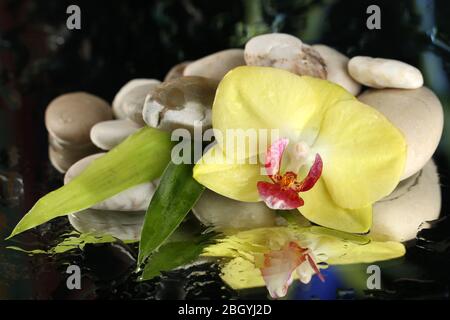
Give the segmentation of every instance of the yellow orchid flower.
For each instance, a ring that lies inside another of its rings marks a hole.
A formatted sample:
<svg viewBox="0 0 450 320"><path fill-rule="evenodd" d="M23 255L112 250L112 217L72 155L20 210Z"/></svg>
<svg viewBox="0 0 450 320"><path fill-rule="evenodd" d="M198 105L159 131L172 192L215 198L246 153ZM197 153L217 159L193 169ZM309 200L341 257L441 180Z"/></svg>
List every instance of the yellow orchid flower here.
<svg viewBox="0 0 450 320"><path fill-rule="evenodd" d="M234 69L225 76L218 87L212 111L213 126L217 144L208 150L194 167L194 178L200 183L219 194L240 201L254 202L264 200L269 207L280 209L297 208L309 220L320 225L352 233L364 233L370 229L372 221L372 204L391 193L398 183L404 168L406 153L405 137L384 116L374 109L360 102L343 88L328 81L304 76L299 76L283 70L273 68L244 66ZM255 130L258 141L256 149L246 141L243 154L238 154L231 138L226 133L231 130L245 132ZM259 148L267 130L279 132L279 138L268 137L270 147Z"/></svg>
<svg viewBox="0 0 450 320"><path fill-rule="evenodd" d="M229 259L222 269L222 279L233 289L243 289L267 285L270 295L274 298L286 296L288 287L295 277L303 283L309 283L313 275L317 275L322 281L326 280L319 271L329 265L360 263L369 263L401 257L405 254L405 247L399 242L373 242L368 236L355 235L315 226L309 227L301 227L292 225L282 227L262 228L245 231L229 236L206 248L203 256L218 257Z"/></svg>

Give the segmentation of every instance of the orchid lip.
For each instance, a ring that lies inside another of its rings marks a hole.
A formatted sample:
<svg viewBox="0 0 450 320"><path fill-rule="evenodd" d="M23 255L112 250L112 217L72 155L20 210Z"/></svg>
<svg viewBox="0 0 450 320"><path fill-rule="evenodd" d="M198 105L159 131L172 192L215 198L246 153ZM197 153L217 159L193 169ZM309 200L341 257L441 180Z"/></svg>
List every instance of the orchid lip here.
<svg viewBox="0 0 450 320"><path fill-rule="evenodd" d="M321 176L323 168L323 163L319 154L316 154L314 162L305 178L301 181L297 181L297 173L290 170L281 175L281 161L285 150L289 142L285 137L276 141L268 148L265 166L267 174L272 182L259 181L257 184L258 191L261 197L269 208L280 210L288 210L297 208L304 205L304 201L298 194L312 189ZM295 149L297 156L297 161L300 161L302 167L305 156L305 152L309 149L303 144L296 144Z"/></svg>
<svg viewBox="0 0 450 320"><path fill-rule="evenodd" d="M293 273L296 269L300 278L302 275L300 269L301 266L305 263L310 266L313 274L317 275L322 282L325 280L318 266L314 260L312 252L307 248L300 247L295 241L289 241L279 250L275 250L268 253L264 254L264 260L263 264L260 268L263 277L270 294L273 298L277 298L285 296L289 286L293 280ZM310 275L309 273L307 283L310 279Z"/></svg>

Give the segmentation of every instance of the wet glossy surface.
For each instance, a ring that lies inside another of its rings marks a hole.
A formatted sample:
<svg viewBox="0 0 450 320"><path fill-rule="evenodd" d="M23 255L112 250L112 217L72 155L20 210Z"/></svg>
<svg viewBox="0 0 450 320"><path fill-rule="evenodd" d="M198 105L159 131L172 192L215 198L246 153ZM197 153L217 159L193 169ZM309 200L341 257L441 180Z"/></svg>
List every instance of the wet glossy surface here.
<svg viewBox="0 0 450 320"><path fill-rule="evenodd" d="M121 3L113 2L103 6L87 1L79 1L82 12L82 31L69 31L65 26L66 8L62 2L0 1L0 238L5 238L27 210L44 194L62 185L62 176L48 163L47 140L44 124L43 111L50 100L61 93L79 90L85 90L111 101L117 90L131 78L144 77L161 79L174 63L191 60L216 51L241 44L242 28L238 23L244 16L241 4L213 4L209 1L184 1L182 6L169 1ZM74 251L53 257L38 255L31 256L4 248L9 245L33 249L50 247L57 243L59 236L70 229L66 219L59 218L11 240L0 242L0 299L148 299L267 298L266 290L258 289L237 293L225 288L219 279L217 265L200 265L191 269L167 273L161 278L151 282L137 283L134 271L136 247L122 244L87 246L84 252ZM449 65L450 61L448 7L442 3L405 1L383 6L383 29L373 32L365 29L365 9L369 2L360 1L350 6L339 1L317 6L308 6L306 1L287 2L264 8L266 22L276 29L299 35L306 42L320 42L333 46L350 55L368 54L401 59L416 65L424 72L427 84L439 95L446 109L446 133L436 157L443 186L443 215L448 212L449 158ZM297 299L412 298L448 298L450 279L450 221L444 219L419 234L419 240L408 244L408 254L400 259L379 264L382 270L383 286L381 291L366 291L366 265L331 268L324 273L328 281L323 285L315 281L306 286L295 285L288 297ZM82 290L68 290L66 286L67 264L78 264L82 271ZM307 12L318 21L328 21L319 25L305 19Z"/></svg>

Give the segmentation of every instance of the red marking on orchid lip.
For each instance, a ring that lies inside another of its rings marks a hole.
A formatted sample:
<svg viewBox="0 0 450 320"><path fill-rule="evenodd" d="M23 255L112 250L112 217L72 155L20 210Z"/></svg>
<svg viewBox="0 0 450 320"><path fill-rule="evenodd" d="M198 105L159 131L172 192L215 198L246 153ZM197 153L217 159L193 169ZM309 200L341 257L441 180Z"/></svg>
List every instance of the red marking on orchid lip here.
<svg viewBox="0 0 450 320"><path fill-rule="evenodd" d="M297 208L305 204L303 200L294 189L284 189L278 184L267 182L259 181L257 185L258 190L261 197L269 208L277 210L288 210Z"/></svg>
<svg viewBox="0 0 450 320"><path fill-rule="evenodd" d="M262 199L271 209L286 210L294 209L304 205L304 200L297 194L300 192L305 192L311 189L316 183L322 174L323 164L320 154L316 154L315 160L309 171L307 176L301 182L297 181L297 174L290 171L280 175L280 168L283 154L290 140L284 138L276 141L268 148L266 158L265 168L268 175L273 183L261 181L257 183L257 188Z"/></svg>

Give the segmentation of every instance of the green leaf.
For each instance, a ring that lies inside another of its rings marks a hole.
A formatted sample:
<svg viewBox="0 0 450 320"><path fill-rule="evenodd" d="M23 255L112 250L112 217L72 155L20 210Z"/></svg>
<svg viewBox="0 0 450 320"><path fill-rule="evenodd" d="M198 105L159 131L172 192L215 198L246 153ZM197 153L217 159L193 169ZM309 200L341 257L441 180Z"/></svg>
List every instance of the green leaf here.
<svg viewBox="0 0 450 320"><path fill-rule="evenodd" d="M193 165L185 164L176 165L170 162L163 174L161 181L152 199L146 214L142 231L139 252L138 267L156 250L160 247L169 236L174 232L197 201L204 189L205 188L192 178L192 171Z"/></svg>
<svg viewBox="0 0 450 320"><path fill-rule="evenodd" d="M66 185L48 194L39 200L34 206L21 220L8 238L46 222L54 218L83 210L120 192L136 185L156 179L160 176L170 159L172 144L169 133L163 132L149 127L145 127L129 137L123 142L103 156L95 160L78 176Z"/></svg>
<svg viewBox="0 0 450 320"><path fill-rule="evenodd" d="M204 237L203 237L188 241L182 241L172 242L162 245L159 250L149 257L144 268L142 276L138 279L142 281L151 279L161 274L161 271L168 271L173 269L190 263L196 260L203 251L203 249L209 244L207 240L211 237Z"/></svg>

